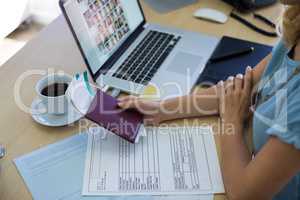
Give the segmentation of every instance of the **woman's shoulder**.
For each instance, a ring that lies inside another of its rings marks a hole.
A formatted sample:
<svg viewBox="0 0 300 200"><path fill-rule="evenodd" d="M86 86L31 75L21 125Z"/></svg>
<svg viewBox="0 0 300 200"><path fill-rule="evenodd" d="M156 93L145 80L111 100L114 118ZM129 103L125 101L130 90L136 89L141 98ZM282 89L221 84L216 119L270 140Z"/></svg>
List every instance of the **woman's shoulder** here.
<svg viewBox="0 0 300 200"><path fill-rule="evenodd" d="M297 74L290 82L290 84L288 84L288 88L287 93L288 93L287 97L288 103L294 103L293 108L297 108L300 111L300 74ZM300 117L300 113L299 114L299 119Z"/></svg>
<svg viewBox="0 0 300 200"><path fill-rule="evenodd" d="M277 42L277 44L273 47L272 52L272 56L265 71L264 76L268 76L274 72L274 70L277 70L282 65L284 65L285 58L289 51L286 45L285 46L285 42L282 39Z"/></svg>
<svg viewBox="0 0 300 200"><path fill-rule="evenodd" d="M284 93L286 94L284 99L286 100L282 101L279 101L277 106L278 106L272 126L267 130L267 134L278 137L280 140L286 143L291 144L300 150L300 76L298 80L298 81L293 84L293 90L291 93L287 94L288 92Z"/></svg>
<svg viewBox="0 0 300 200"><path fill-rule="evenodd" d="M286 56L288 55L289 51L289 50L284 41L281 38L273 48L272 53L272 57L267 66L265 71L263 75L263 77L267 77L273 74L279 69L283 66L287 64L286 61Z"/></svg>
<svg viewBox="0 0 300 200"><path fill-rule="evenodd" d="M289 49L285 43L283 39L280 39L274 46L272 50L272 55L286 55L288 53Z"/></svg>

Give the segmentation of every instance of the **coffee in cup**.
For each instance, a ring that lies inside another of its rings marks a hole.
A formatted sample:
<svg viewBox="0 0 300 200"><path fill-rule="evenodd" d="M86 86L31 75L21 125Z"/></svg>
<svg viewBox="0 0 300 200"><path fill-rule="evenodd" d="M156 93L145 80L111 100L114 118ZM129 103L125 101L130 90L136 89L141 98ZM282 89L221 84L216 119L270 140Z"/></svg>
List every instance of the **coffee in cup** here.
<svg viewBox="0 0 300 200"><path fill-rule="evenodd" d="M50 114L59 115L65 114L68 110L68 105L69 103L66 96L66 92L70 83L71 83L72 79L70 76L63 74L52 74L47 76L46 76L40 80L38 82L36 86L36 91L40 100L40 104L42 104L45 109L42 113L46 113Z"/></svg>
<svg viewBox="0 0 300 200"><path fill-rule="evenodd" d="M65 95L66 92L68 88L69 84L67 83L53 83L53 84L46 86L41 92L42 95L50 97L55 97Z"/></svg>

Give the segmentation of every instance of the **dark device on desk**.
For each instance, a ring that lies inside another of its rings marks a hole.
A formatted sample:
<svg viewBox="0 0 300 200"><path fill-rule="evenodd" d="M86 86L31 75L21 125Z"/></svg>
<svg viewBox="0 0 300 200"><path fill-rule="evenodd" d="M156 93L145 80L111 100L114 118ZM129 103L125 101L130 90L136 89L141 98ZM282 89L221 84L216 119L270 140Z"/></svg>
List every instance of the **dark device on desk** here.
<svg viewBox="0 0 300 200"><path fill-rule="evenodd" d="M271 5L277 2L277 0L222 0L230 4L239 11L242 12L248 12L258 8L264 7L270 5Z"/></svg>
<svg viewBox="0 0 300 200"><path fill-rule="evenodd" d="M257 43L247 41L233 38L224 36L221 40L219 44L213 54L211 58L212 62L208 62L203 72L200 76L197 82L197 85L205 85L209 86L217 83L222 80L226 80L230 76L234 76L238 74L244 74L247 66L255 67L258 63L272 51L272 47L270 46L264 45ZM240 50L249 49L253 49L254 50L246 54L238 55L229 59L228 58L221 60L213 61L217 58L230 54L230 52L237 52Z"/></svg>
<svg viewBox="0 0 300 200"><path fill-rule="evenodd" d="M271 5L277 2L277 0L222 0L227 3L228 3L234 7L234 9L230 14L231 17L236 20L243 24L249 28L263 35L270 37L278 37L278 35L276 31L275 32L276 26L276 24L266 17L260 14L256 13L253 12L256 9ZM274 29L274 31L268 31L249 21L238 14L239 12L244 13L248 13L252 12L253 18L264 23L269 27Z"/></svg>

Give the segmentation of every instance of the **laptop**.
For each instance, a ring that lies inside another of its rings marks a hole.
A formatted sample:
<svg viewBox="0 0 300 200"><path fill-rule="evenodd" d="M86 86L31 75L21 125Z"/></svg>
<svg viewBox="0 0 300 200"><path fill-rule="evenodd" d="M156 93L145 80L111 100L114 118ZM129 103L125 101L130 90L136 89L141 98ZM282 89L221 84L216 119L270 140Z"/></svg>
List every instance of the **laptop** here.
<svg viewBox="0 0 300 200"><path fill-rule="evenodd" d="M158 89L159 95L161 99L171 98L188 94L192 89L198 78L216 47L220 39L215 37L159 25L147 23L141 6L139 0L60 0L60 7L81 52L90 74L99 87L109 86L131 94L140 95L149 84Z"/></svg>

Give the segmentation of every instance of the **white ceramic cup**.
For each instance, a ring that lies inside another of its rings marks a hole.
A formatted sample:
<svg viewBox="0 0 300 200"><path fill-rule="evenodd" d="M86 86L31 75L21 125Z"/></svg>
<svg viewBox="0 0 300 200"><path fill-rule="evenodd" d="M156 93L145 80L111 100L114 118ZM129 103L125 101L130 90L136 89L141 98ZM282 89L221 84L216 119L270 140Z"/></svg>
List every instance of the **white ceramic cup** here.
<svg viewBox="0 0 300 200"><path fill-rule="evenodd" d="M56 83L65 83L69 85L71 84L72 79L70 76L62 74L52 74L47 76L46 76L39 80L36 85L36 91L40 100L40 104L43 104L44 109L42 110L44 111L39 111L40 114L48 114L61 115L65 114L68 110L68 106L69 102L65 94L58 96L46 96L42 94L42 90L46 88L46 87Z"/></svg>

